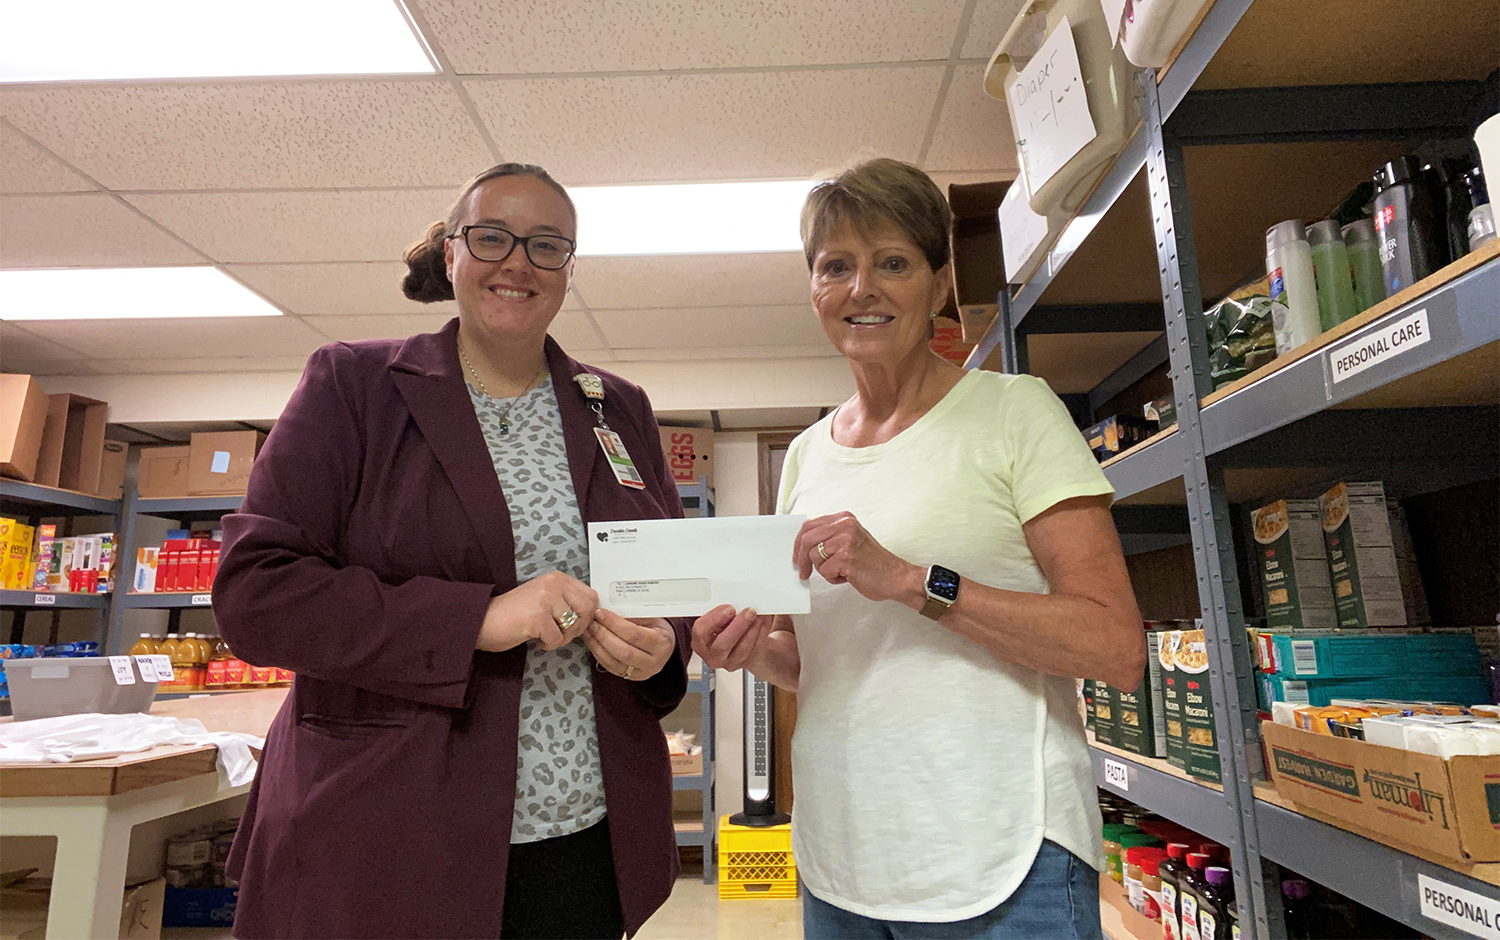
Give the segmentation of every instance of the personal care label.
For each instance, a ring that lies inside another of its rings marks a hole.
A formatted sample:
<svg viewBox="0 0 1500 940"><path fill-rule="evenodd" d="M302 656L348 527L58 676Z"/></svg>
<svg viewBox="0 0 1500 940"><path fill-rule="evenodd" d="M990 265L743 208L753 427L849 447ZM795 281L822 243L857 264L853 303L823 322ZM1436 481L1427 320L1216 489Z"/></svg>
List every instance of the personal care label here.
<svg viewBox="0 0 1500 940"><path fill-rule="evenodd" d="M1331 382L1336 384L1427 343L1431 337L1426 307L1409 315L1365 333L1355 340L1330 349L1326 354Z"/></svg>
<svg viewBox="0 0 1500 940"><path fill-rule="evenodd" d="M1418 878L1418 889L1421 913L1428 918L1477 937L1500 940L1500 900L1491 899L1419 873Z"/></svg>

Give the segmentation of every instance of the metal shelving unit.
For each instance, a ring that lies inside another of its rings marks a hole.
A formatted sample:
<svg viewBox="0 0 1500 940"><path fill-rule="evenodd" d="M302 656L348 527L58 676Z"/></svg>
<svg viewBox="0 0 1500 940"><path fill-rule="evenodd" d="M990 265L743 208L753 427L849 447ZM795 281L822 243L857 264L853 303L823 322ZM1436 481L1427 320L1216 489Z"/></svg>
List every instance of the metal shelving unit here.
<svg viewBox="0 0 1500 940"><path fill-rule="evenodd" d="M699 477L695 483L678 483L677 488L685 509L690 510L698 510L700 516L711 517L715 515L715 501L714 490L708 484L706 477Z"/></svg>
<svg viewBox="0 0 1500 940"><path fill-rule="evenodd" d="M114 529L118 532L123 502L74 491L0 478L0 515L15 515L34 527L46 518L63 518L64 522L58 533L59 538L71 535L71 519L80 516L106 516L115 519ZM8 643L22 643L28 616L40 612L59 612L65 609L93 609L103 611L102 623L108 624L113 613L111 595L62 592L39 592L23 590L0 590L0 607L14 611Z"/></svg>
<svg viewBox="0 0 1500 940"><path fill-rule="evenodd" d="M673 791L699 791L702 795L701 825L685 824L680 820L675 828L677 846L701 846L703 850L703 880L706 885L716 880L716 850L717 828L715 777L716 746L715 725L716 716L713 671L701 660L698 678L689 677L688 695L698 694L700 703L701 737L703 752L703 770L701 774L673 776Z"/></svg>
<svg viewBox="0 0 1500 940"><path fill-rule="evenodd" d="M1216 224L1195 235L1185 148L1195 150L1195 193L1211 190L1205 168L1235 145L1409 140L1464 135L1495 110L1500 69L1481 80L1453 81L1453 67L1436 82L1358 86L1338 77L1296 88L1239 88L1279 71L1267 55L1267 27L1302 52L1319 37L1297 35L1297 22L1313 8L1282 0L1215 0L1172 64L1159 72L1142 72L1141 123L1075 216L1063 227L1030 280L999 293L1000 313L966 364L1029 372L1028 337L1040 334L1165 332L1078 400L1090 412L1165 363L1178 411L1178 425L1103 465L1117 493L1116 519L1127 545L1152 532L1190 532L1209 660L1223 788L1195 781L1164 762L1097 745L1090 749L1097 784L1230 847L1239 910L1248 936L1284 937L1277 864L1286 866L1435 938L1470 936L1421 912L1418 878L1425 875L1500 903L1500 865L1442 865L1304 815L1266 799L1251 658L1241 597L1230 502L1279 494L1256 491L1256 474L1275 468L1345 471L1413 481L1412 490L1426 492L1495 475L1500 439L1494 364L1500 356L1500 246L1491 245L1218 393L1213 388L1203 316L1205 293L1216 300L1230 264L1254 267L1255 252L1205 257L1217 280L1206 289L1200 276L1200 245L1226 245L1225 228L1246 206L1206 205ZM1428 320L1427 341L1356 374L1335 379L1332 363L1346 347L1421 310ZM1121 256L1144 246L1149 225L1156 288L1134 281L1116 303L1100 303L1095 263L1103 250L1089 238L1107 231L1108 252ZM1347 4L1346 28L1363 31L1356 42L1400 44L1408 32L1366 24L1368 7ZM1273 178L1302 169L1279 153L1256 168ZM1333 53L1300 75L1351 75ZM1492 42L1487 30L1453 30L1450 47ZM1326 211L1283 195L1284 218ZM1370 436L1387 421L1400 433ZM1083 249L1089 265L1067 265Z"/></svg>

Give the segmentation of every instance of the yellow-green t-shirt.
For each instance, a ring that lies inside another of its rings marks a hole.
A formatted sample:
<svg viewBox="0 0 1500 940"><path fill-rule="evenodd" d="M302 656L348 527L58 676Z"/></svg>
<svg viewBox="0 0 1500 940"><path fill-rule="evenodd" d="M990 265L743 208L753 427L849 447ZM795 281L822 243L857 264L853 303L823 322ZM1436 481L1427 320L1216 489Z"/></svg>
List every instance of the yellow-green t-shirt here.
<svg viewBox="0 0 1500 940"><path fill-rule="evenodd" d="M1074 681L1010 663L897 602L870 602L848 585L834 585L814 574L812 613L794 617L801 662L797 724L792 747L796 795L792 838L799 873L814 896L860 915L889 920L944 922L976 917L1005 901L1024 879L1044 837L1097 866L1102 862L1100 817ZM972 371L920 420L883 445L847 448L832 441L830 415L795 439L785 459L778 512L817 516L848 510L890 551L916 565L942 564L975 582L1014 591L1046 593L1049 585L1025 541L1023 524L1064 499L1113 492L1065 407L1040 378Z"/></svg>

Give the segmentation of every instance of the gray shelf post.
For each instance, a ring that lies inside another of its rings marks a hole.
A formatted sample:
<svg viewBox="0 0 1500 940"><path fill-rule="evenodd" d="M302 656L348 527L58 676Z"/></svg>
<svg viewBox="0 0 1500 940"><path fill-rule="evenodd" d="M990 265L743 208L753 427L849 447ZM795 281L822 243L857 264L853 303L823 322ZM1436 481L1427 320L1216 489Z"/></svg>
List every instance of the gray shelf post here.
<svg viewBox="0 0 1500 940"><path fill-rule="evenodd" d="M1232 864L1242 923L1255 925L1251 932L1258 937L1284 936L1278 878L1263 863L1258 846L1251 755L1259 753L1252 663L1241 605L1234 544L1222 471L1209 468L1199 410L1200 399L1213 390L1189 199L1181 146L1164 130L1156 82L1148 77L1144 85L1148 139L1146 165L1167 330L1171 377L1178 411L1178 434L1185 442L1183 474L1209 665L1224 796L1231 819Z"/></svg>

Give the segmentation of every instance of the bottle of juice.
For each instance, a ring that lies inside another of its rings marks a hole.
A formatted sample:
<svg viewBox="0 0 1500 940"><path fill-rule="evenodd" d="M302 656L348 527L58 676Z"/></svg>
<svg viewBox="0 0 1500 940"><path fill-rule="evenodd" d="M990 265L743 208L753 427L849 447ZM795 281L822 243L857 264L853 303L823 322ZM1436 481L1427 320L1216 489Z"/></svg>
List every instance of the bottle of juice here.
<svg viewBox="0 0 1500 940"><path fill-rule="evenodd" d="M1182 940L1202 940L1197 918L1199 899L1206 884L1202 877L1202 872L1209 865L1210 857L1201 853L1190 853L1185 857L1189 871L1180 882L1178 888Z"/></svg>
<svg viewBox="0 0 1500 940"><path fill-rule="evenodd" d="M143 633L127 653L131 656L153 655L158 652L156 643L150 634Z"/></svg>
<svg viewBox="0 0 1500 940"><path fill-rule="evenodd" d="M208 665L212 657L212 645L202 634L193 634L192 639L194 647L195 689L200 690L206 689Z"/></svg>
<svg viewBox="0 0 1500 940"><path fill-rule="evenodd" d="M1189 845L1179 842L1172 842L1167 845L1167 859L1159 864L1159 877L1161 881L1163 940L1181 940L1180 884L1189 872L1185 860L1189 850Z"/></svg>
<svg viewBox="0 0 1500 940"><path fill-rule="evenodd" d="M1198 926L1202 940L1229 940L1229 928L1228 905L1235 897L1231 869L1220 866L1209 866L1204 871L1205 886L1200 895L1198 907Z"/></svg>
<svg viewBox="0 0 1500 940"><path fill-rule="evenodd" d="M177 688L186 684L187 674L179 665L180 639L177 635L167 634L158 645L158 654L167 656L173 667L173 679L166 685L173 689Z"/></svg>

